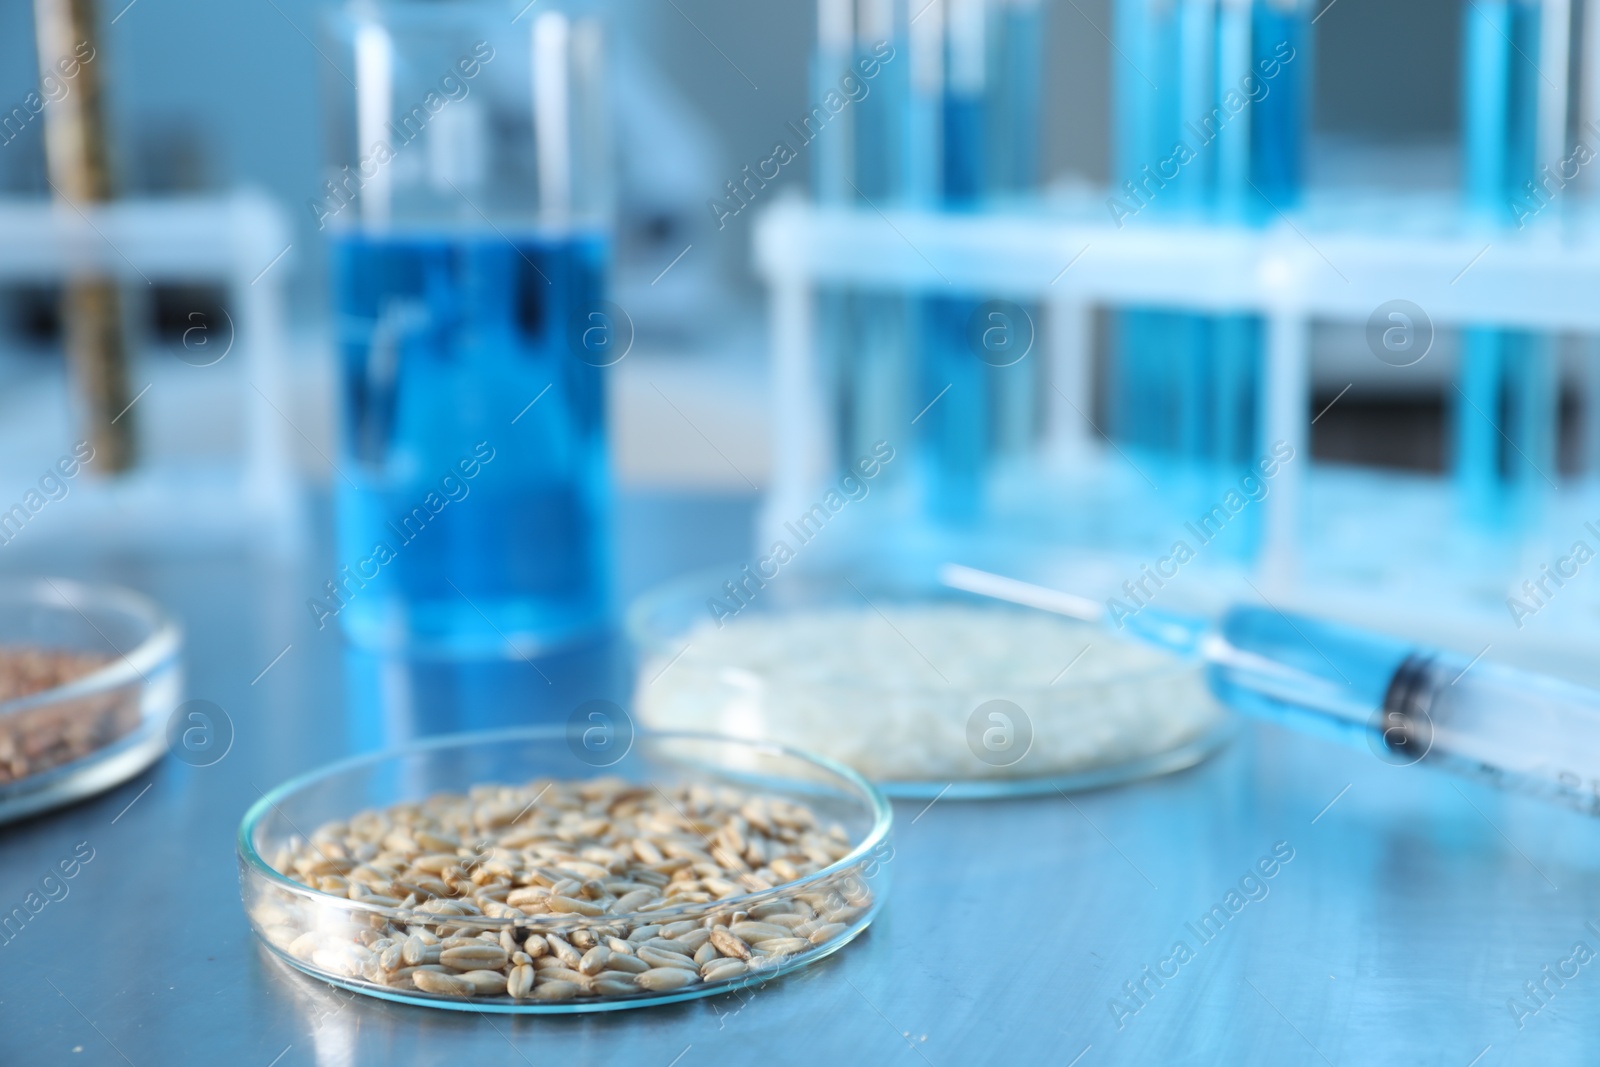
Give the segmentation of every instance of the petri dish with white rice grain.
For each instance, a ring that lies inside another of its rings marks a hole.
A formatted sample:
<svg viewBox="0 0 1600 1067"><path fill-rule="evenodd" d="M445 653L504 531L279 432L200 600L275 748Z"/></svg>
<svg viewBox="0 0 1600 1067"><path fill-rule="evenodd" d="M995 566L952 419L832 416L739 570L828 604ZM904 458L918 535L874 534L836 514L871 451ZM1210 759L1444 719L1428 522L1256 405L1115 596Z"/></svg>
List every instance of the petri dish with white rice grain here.
<svg viewBox="0 0 1600 1067"><path fill-rule="evenodd" d="M625 625L639 657L633 711L646 729L703 731L793 745L851 766L893 797L1006 797L1096 788L1185 769L1205 759L1231 735L1231 719L1207 689L1203 664L1121 638L1105 628L1036 610L990 601L882 569L783 574L761 586L745 580L728 590L729 577L746 577L735 566L689 575L648 592L631 605Z"/></svg>

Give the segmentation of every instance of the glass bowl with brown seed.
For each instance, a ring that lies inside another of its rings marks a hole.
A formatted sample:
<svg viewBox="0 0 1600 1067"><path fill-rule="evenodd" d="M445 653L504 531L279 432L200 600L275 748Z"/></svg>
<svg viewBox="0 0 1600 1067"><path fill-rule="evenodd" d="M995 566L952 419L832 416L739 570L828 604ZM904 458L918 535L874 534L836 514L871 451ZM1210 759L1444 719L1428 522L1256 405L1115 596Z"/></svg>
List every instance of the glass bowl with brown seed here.
<svg viewBox="0 0 1600 1067"><path fill-rule="evenodd" d="M719 994L776 977L832 954L868 927L888 890L890 807L880 792L848 768L777 745L704 735L640 734L622 758L605 767L558 726L439 738L388 753L358 757L294 780L265 795L245 816L238 839L242 895L249 922L267 950L290 966L345 988L390 1000L475 1011L574 1012L624 1009Z"/></svg>
<svg viewBox="0 0 1600 1067"><path fill-rule="evenodd" d="M177 625L147 598L123 588L87 585L62 579L0 583L0 824L77 800L124 782L159 758L165 747L165 725L181 694L181 633Z"/></svg>

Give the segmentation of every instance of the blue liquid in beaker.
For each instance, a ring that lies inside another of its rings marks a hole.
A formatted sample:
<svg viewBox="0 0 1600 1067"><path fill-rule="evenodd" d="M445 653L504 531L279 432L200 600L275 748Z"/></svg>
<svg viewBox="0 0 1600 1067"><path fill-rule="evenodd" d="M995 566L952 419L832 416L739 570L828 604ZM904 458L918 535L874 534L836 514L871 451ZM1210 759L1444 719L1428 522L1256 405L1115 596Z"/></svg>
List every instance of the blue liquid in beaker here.
<svg viewBox="0 0 1600 1067"><path fill-rule="evenodd" d="M344 400L343 454L338 478L338 569L325 602L358 645L449 655L504 656L538 652L596 632L608 619L610 494L601 365L612 361L605 346L631 340L631 326L613 321L617 309L602 303L607 244L600 235L404 232L343 235L333 245L333 277Z"/></svg>

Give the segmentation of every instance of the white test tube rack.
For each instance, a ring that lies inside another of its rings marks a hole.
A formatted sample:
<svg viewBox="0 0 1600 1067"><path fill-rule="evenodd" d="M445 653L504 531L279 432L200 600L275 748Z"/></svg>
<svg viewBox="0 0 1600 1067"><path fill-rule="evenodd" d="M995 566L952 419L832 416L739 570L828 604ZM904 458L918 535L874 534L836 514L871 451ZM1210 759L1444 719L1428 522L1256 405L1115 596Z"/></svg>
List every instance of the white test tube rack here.
<svg viewBox="0 0 1600 1067"><path fill-rule="evenodd" d="M235 405L243 420L240 454L224 458L191 455L156 457L114 477L78 476L63 501L45 508L5 550L15 552L43 543L192 548L226 542L284 557L300 550L304 537L303 509L295 481L290 450L289 403L283 371L284 341L282 285L291 238L281 209L259 194L238 193L226 196L122 200L82 209L40 198L0 199L0 284L63 282L76 275L114 278L127 289L144 289L158 282L221 285L228 323L215 325L214 345L230 341L228 383L242 393ZM145 387L139 354L130 350L130 397ZM84 435L75 427L58 443L63 452Z"/></svg>
<svg viewBox="0 0 1600 1067"><path fill-rule="evenodd" d="M1259 431L1264 442L1284 441L1309 457L1311 405L1310 333L1314 322L1366 323L1378 306L1400 298L1424 308L1435 329L1476 325L1600 336L1600 242L1583 239L1580 223L1549 220L1522 233L1461 228L1456 215L1418 198L1360 204L1362 218L1407 220L1403 228L1381 233L1372 226L1286 217L1260 228L1175 224L1138 219L1119 229L1098 198L1040 215L966 215L819 207L791 197L761 215L754 236L754 264L769 288L773 397L773 475L758 533L763 544L781 534L781 522L807 509L837 465L814 341L813 302L818 288L836 286L923 293L977 293L1046 307L1035 348L1053 384L1045 439L1056 456L1098 456L1098 431L1087 422L1096 388L1091 351L1095 307L1156 306L1212 314L1258 314L1266 325ZM1317 588L1303 578L1303 506L1310 463L1285 464L1267 501L1256 581L1267 596L1326 608L1343 598L1351 616L1382 609L1394 625L1395 605L1375 605L1368 590ZM1506 620L1478 610L1477 627L1448 626L1464 638ZM1408 605L1426 625L1452 609L1433 603ZM1531 548L1507 566L1533 565L1539 549Z"/></svg>

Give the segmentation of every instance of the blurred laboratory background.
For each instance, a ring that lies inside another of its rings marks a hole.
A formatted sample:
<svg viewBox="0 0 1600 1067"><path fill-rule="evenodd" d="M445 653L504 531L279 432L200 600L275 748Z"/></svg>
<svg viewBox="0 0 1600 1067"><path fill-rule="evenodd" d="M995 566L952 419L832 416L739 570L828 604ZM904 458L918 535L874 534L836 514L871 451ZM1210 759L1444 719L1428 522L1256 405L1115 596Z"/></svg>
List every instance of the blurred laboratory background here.
<svg viewBox="0 0 1600 1067"><path fill-rule="evenodd" d="M97 458L0 533L8 569L68 545L96 555L242 548L302 564L320 577L289 625L340 626L356 647L515 659L603 632L642 585L695 565L769 558L780 541L814 565L880 551L984 564L1120 605L1202 609L1258 598L1567 670L1600 622L1574 543L1599 544L1600 362L1590 167L1600 114L1600 24L1594 4L1566 0L825 0L786 7L705 0L496 5L496 35L428 36L405 23L458 5L255 0L228 5L86 4L93 46L58 32L59 57L30 4L0 9L0 500L20 502L82 440ZM385 563L369 544L444 478L491 501L453 519L458 537ZM653 569L640 563L664 508L688 499L709 524ZM372 144L432 93L409 144L373 161ZM485 404L504 427L540 419L537 442L505 446L481 431ZM503 325L523 363L466 365ZM88 181L73 185L72 121L87 113Z"/></svg>

